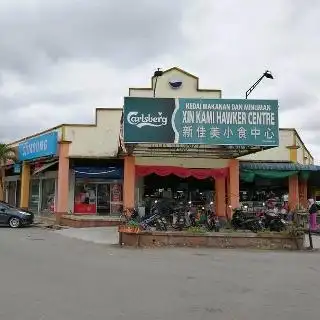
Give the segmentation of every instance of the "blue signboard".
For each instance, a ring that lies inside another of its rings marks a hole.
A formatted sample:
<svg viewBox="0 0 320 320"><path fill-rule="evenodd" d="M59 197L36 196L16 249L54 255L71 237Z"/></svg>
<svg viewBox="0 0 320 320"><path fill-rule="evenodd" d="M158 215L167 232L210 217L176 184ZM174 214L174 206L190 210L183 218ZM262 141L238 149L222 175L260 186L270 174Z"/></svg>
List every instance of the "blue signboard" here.
<svg viewBox="0 0 320 320"><path fill-rule="evenodd" d="M278 100L214 99L151 98L125 97L123 122L125 143L167 143L190 144L223 145L260 146L279 146Z"/></svg>
<svg viewBox="0 0 320 320"><path fill-rule="evenodd" d="M18 160L21 161L30 160L43 157L49 156L53 156L57 154L58 140L58 135L56 131L39 136L29 139L23 142L18 145Z"/></svg>
<svg viewBox="0 0 320 320"><path fill-rule="evenodd" d="M17 164L14 164L13 169L14 169L14 173L15 173L19 174L21 171L21 165L19 163L15 163Z"/></svg>

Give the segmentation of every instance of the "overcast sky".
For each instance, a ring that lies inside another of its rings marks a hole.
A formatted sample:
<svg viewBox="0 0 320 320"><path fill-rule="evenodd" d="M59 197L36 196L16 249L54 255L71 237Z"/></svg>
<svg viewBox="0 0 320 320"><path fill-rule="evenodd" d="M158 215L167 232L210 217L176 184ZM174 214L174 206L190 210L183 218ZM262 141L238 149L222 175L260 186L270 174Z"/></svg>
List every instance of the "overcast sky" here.
<svg viewBox="0 0 320 320"><path fill-rule="evenodd" d="M280 127L295 127L314 156L320 159L320 104L320 52L319 31L320 1L316 0L222 0L33 0L0 0L0 108L1 114L0 141L11 141L61 123L86 123L94 121L94 107L121 107L123 96L127 95L129 86L149 86L151 73L158 67L167 68L178 66L198 76L202 88L222 88L224 98L242 98L245 92L264 70L271 69L276 80L266 80L252 93L252 98L275 98L280 100Z"/></svg>

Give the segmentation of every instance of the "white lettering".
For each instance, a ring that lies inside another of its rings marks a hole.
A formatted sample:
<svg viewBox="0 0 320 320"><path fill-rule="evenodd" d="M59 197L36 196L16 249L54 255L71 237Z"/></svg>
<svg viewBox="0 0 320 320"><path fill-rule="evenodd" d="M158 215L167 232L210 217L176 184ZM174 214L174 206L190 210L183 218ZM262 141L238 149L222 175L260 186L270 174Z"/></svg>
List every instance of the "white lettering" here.
<svg viewBox="0 0 320 320"><path fill-rule="evenodd" d="M151 115L150 113L145 115L146 114L139 114L139 112L129 112L127 116L127 119L128 123L139 128L141 128L145 126L157 127L166 126L168 122L168 118L164 116L162 116L162 112L158 112L158 115L156 116Z"/></svg>

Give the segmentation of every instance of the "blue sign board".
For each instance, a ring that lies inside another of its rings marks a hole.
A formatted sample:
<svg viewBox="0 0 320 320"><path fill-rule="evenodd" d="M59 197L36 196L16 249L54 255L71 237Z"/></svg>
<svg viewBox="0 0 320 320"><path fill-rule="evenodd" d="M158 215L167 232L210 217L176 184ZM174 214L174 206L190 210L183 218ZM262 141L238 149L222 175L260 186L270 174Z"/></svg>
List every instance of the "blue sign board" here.
<svg viewBox="0 0 320 320"><path fill-rule="evenodd" d="M18 145L18 160L21 161L30 160L43 157L52 156L57 155L58 141L58 133L55 131L40 136L29 139L23 142Z"/></svg>
<svg viewBox="0 0 320 320"><path fill-rule="evenodd" d="M19 174L21 171L21 166L18 162L17 164L14 164L13 169L14 169L14 173L15 173Z"/></svg>
<svg viewBox="0 0 320 320"><path fill-rule="evenodd" d="M223 145L258 146L265 146L274 147L279 145L278 100L272 100L213 99L151 98L125 97L123 122L125 143L167 143L190 144Z"/></svg>

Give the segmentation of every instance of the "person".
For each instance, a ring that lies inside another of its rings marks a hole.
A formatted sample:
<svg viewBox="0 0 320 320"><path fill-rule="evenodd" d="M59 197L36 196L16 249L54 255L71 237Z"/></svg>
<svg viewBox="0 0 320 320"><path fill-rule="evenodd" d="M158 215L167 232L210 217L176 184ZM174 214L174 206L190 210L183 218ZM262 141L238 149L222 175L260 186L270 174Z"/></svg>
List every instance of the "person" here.
<svg viewBox="0 0 320 320"><path fill-rule="evenodd" d="M310 199L308 200L309 206L308 211L309 209L309 220L310 228L312 231L316 231L317 229L317 220L316 222L317 214L317 205L315 203L314 199Z"/></svg>

